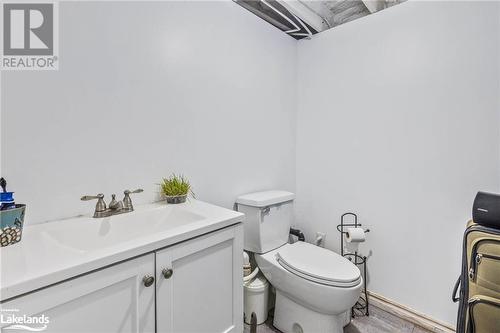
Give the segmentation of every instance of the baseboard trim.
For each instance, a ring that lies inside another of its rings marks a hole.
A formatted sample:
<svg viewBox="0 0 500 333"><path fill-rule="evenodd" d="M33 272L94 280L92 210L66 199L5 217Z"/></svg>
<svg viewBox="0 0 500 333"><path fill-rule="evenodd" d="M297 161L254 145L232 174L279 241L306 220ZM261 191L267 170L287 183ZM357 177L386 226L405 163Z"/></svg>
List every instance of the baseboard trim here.
<svg viewBox="0 0 500 333"><path fill-rule="evenodd" d="M432 318L417 311L387 298L379 294L369 291L370 304L403 320L410 322L432 332L441 333L448 333L455 332L455 328L451 325Z"/></svg>

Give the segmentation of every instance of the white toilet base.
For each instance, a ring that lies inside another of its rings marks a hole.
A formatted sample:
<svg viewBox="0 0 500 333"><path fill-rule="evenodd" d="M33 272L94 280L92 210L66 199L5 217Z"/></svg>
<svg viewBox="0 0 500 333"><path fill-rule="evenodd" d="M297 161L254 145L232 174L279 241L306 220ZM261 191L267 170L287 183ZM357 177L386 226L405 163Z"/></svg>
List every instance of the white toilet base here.
<svg viewBox="0 0 500 333"><path fill-rule="evenodd" d="M343 333L344 314L336 315L329 315L316 312L297 303L283 294L278 290L276 290L276 299L274 319L273 324L276 328L285 333L321 333L325 332L334 333Z"/></svg>

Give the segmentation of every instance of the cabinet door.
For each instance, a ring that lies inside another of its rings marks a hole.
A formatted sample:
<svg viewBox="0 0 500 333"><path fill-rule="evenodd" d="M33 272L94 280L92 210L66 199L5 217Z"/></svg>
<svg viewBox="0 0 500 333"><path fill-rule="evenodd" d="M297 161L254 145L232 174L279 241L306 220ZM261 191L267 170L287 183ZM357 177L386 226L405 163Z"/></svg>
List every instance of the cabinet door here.
<svg viewBox="0 0 500 333"><path fill-rule="evenodd" d="M156 265L157 283L156 287L157 307L157 333L200 333L243 332L243 308L242 269L243 231L241 225L237 225L184 242L156 253Z"/></svg>
<svg viewBox="0 0 500 333"><path fill-rule="evenodd" d="M143 281L144 276L149 275L154 278L154 254L149 254L93 272L26 295L1 304L3 317L11 315L20 316L24 314L31 317L43 315L48 318L47 328L43 332L64 332L109 333L136 332L153 333L155 329L155 291L154 282L147 288ZM15 332L16 330L9 329L3 324L2 332ZM42 327L45 325L31 324L30 327Z"/></svg>

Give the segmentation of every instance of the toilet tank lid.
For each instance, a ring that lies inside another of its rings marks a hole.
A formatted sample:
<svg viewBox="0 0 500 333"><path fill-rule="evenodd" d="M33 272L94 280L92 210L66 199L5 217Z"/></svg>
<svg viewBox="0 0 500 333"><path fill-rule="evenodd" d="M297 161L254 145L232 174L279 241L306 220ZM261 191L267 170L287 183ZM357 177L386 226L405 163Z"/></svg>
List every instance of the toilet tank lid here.
<svg viewBox="0 0 500 333"><path fill-rule="evenodd" d="M269 191L265 191L246 194L238 197L235 203L239 204L254 207L264 207L272 205L286 202L294 200L295 194L290 192L277 190L273 190Z"/></svg>

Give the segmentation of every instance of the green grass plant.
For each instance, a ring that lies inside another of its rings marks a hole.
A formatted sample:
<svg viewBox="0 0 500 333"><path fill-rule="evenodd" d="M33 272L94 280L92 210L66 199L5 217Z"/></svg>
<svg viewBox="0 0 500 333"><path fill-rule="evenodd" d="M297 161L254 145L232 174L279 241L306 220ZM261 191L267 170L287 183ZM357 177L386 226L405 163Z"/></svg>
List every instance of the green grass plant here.
<svg viewBox="0 0 500 333"><path fill-rule="evenodd" d="M180 196L190 194L194 197L194 194L191 188L189 181L182 175L173 174L168 178L164 178L160 184L162 192L165 196Z"/></svg>

